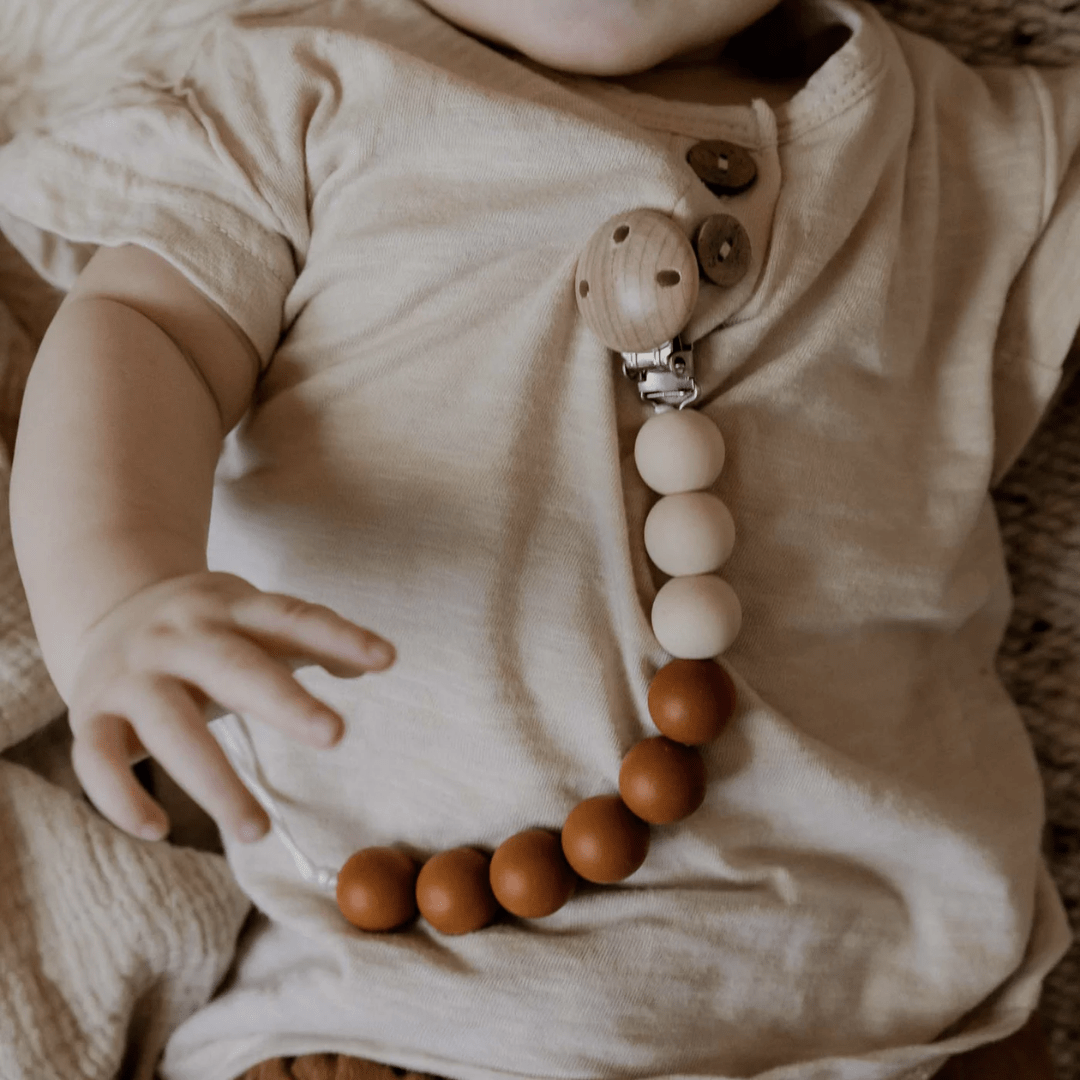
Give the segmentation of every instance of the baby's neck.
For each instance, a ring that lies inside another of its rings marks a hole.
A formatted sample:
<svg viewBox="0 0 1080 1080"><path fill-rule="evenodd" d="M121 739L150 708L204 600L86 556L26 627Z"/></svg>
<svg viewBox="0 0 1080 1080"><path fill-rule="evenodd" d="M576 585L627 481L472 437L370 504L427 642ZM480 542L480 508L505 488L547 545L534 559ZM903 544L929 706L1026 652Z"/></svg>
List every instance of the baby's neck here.
<svg viewBox="0 0 1080 1080"><path fill-rule="evenodd" d="M615 77L608 80L634 91L670 100L720 106L744 105L756 98L764 99L770 106L776 107L791 99L806 82L802 77L765 79L747 72L737 64L721 56L693 56L670 62L637 74Z"/></svg>

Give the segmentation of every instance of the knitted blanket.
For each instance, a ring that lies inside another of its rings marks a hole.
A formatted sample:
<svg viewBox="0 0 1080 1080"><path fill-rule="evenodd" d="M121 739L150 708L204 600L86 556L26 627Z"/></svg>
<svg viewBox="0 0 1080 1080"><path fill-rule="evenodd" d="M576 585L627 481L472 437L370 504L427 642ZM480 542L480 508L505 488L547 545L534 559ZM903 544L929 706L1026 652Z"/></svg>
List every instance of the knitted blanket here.
<svg viewBox="0 0 1080 1080"><path fill-rule="evenodd" d="M0 867L0 1080L97 1080L149 1078L168 1033L209 998L228 967L248 906L220 856L189 847L139 843L105 824L82 799L63 751L62 705L42 666L14 561L6 510L0 514ZM1015 612L1000 655L1000 670L1028 724L1045 780L1048 809L1046 857L1071 914L1080 902L1080 432L1076 425L1080 384L1069 387L995 496L1016 593ZM86 101L123 78L165 77L198 39L208 19L224 9L287 7L301 0L5 0L0 6L0 138ZM877 0L885 13L909 28L936 38L970 62L1080 63L1080 6L1070 0ZM0 508L6 507L10 449L26 372L57 299L0 238ZM1043 1009L1059 1080L1080 1080L1080 947L1075 947L1047 981Z"/></svg>

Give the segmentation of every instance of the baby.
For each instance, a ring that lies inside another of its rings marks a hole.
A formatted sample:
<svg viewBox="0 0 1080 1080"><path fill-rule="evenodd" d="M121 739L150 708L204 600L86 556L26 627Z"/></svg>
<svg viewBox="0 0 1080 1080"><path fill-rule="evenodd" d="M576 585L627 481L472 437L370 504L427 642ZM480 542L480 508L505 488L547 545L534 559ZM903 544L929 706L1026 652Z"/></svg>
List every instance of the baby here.
<svg viewBox="0 0 1080 1080"><path fill-rule="evenodd" d="M972 71L853 0L775 7L770 0L323 0L292 11L221 22L174 86L133 89L61 130L21 139L0 158L0 224L44 273L63 281L65 259L82 269L44 341L27 385L12 477L13 537L44 656L70 712L76 772L93 803L122 830L160 841L170 824L131 766L149 754L218 822L235 875L261 911L225 989L173 1035L160 1070L166 1080L230 1080L268 1059L329 1052L464 1080L516 1077L757 1077L770 1080L913 1080L932 1075L946 1058L1022 1027L1069 933L1039 854L1041 786L1021 721L992 672L1009 596L988 489L1020 450L1053 393L1080 315L1080 72ZM465 845L489 852L523 829L557 829L579 801L615 790L626 750L654 732L647 699L650 680L670 659L648 621L662 575L641 542L655 495L634 467L634 439L655 408L577 311L574 268L590 236L613 217L646 208L669 217L706 265L682 341L693 346L694 408L722 432L728 459L710 490L732 511L738 539L720 573L741 601L743 629L720 658L739 700L729 728L705 749L705 803L683 822L655 829L645 864L617 885L587 886L551 915L449 936L420 919L396 933L365 934L345 921L323 879L362 847L393 847L418 860ZM706 225L722 228L719 273L702 248ZM211 702L232 716L216 738L205 722Z"/></svg>

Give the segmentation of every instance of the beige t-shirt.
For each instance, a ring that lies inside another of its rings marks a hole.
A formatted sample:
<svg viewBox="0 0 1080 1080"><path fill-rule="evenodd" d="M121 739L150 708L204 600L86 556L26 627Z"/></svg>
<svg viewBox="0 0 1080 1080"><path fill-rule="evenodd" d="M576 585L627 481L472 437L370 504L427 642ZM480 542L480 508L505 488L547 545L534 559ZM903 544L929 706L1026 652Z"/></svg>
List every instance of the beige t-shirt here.
<svg viewBox="0 0 1080 1080"><path fill-rule="evenodd" d="M573 273L582 243L611 215L645 206L671 214L687 233L721 210L744 221L754 257L738 287L704 287L690 327L706 412L724 431L729 461L714 488L733 512L739 539L723 574L742 600L745 628L723 658L742 700L733 726L705 752L710 784L702 810L655 835L646 865L620 886L587 888L556 914L452 939L423 924L389 936L354 932L274 837L228 852L236 875L262 911L221 994L173 1035L161 1070L165 1080L226 1080L262 1058L330 1049L467 1080L592 1077L870 1080L925 1075L945 1053L1007 1034L1024 1020L1069 934L1038 852L1043 798L1029 741L992 668L1010 600L988 488L1021 448L1053 391L1080 315L1080 72L969 71L937 46L891 28L866 5L829 0L810 9L853 34L786 106L677 104L527 66L460 33L411 0L353 0L221 25L173 90L147 90L51 133L22 136L0 152L0 223L47 274L67 282L95 244L141 243L169 258L247 330L266 364L251 412L229 438L219 467L210 546L212 565L333 607L395 641L400 659L390 672L345 682L310 669L299 676L348 718L348 736L330 753L302 749L253 719L247 724L262 775L300 848L317 864L336 868L358 847L393 843L419 856L466 843L491 848L523 827L558 826L580 798L615 790L621 756L651 730L645 689L664 659L647 617L661 580L642 552L643 519L653 499L632 468L632 438L650 412L575 311ZM684 160L689 145L724 137L754 154L760 178L745 195L714 197Z"/></svg>

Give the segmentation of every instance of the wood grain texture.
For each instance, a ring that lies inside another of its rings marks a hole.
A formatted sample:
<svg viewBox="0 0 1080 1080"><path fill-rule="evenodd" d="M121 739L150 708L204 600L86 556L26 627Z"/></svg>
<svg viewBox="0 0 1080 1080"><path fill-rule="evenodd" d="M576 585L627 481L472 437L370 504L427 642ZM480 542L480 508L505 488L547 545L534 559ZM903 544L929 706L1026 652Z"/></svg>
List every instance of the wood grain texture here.
<svg viewBox="0 0 1080 1080"><path fill-rule="evenodd" d="M580 256L574 287L580 312L587 324L610 349L622 352L645 352L656 348L671 340L684 328L696 303L699 285L697 257L687 237L670 217L654 210L640 209L608 219L595 233Z"/></svg>

